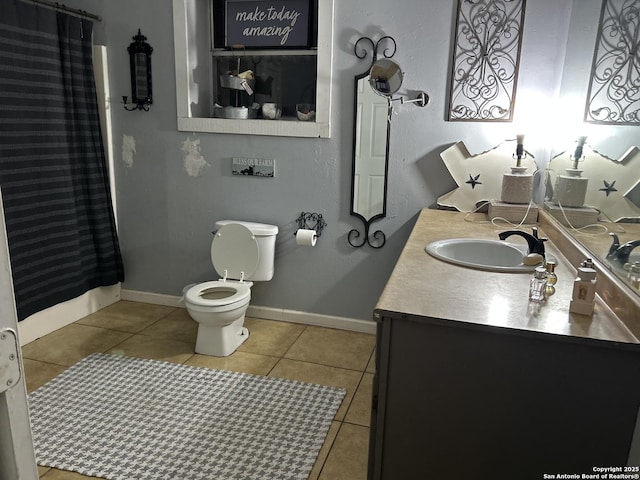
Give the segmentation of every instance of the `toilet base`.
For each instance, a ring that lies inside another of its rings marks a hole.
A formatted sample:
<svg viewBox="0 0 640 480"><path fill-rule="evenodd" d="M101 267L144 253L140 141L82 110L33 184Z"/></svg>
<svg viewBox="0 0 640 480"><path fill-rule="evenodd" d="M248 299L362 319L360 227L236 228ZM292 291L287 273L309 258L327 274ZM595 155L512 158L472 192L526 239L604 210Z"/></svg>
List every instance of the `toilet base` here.
<svg viewBox="0 0 640 480"><path fill-rule="evenodd" d="M247 328L243 327L244 319L244 314L243 316L226 326L221 327L199 323L198 328L195 350L196 353L212 356L225 357L231 355L249 336L249 332Z"/></svg>

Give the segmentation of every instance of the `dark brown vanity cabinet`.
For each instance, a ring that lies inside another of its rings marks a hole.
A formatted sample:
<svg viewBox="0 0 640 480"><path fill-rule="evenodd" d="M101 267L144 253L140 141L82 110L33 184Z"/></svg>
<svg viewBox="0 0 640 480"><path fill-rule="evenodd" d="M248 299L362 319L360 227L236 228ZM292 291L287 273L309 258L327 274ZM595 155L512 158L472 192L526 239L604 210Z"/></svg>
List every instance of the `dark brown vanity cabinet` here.
<svg viewBox="0 0 640 480"><path fill-rule="evenodd" d="M498 480L539 480L561 474L594 474L597 467L625 467L630 462L637 466L640 462L640 427L638 418L640 403L640 345L574 337L408 315L401 312L377 311L378 333L376 374L374 384L369 467L369 479Z"/></svg>

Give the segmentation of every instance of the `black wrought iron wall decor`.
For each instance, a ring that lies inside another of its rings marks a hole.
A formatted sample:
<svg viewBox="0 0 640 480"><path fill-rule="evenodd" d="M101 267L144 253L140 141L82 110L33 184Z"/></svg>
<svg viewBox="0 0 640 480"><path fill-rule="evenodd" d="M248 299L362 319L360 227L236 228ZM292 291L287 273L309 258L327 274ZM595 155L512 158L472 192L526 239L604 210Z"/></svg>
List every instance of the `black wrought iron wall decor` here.
<svg viewBox="0 0 640 480"><path fill-rule="evenodd" d="M515 99L526 4L526 0L459 0L455 33L455 46L452 67L449 97L448 121L512 121Z"/></svg>
<svg viewBox="0 0 640 480"><path fill-rule="evenodd" d="M640 125L640 5L638 0L603 0L596 47L593 62L585 112L585 121L590 123L629 125Z"/></svg>
<svg viewBox="0 0 640 480"><path fill-rule="evenodd" d="M143 36L139 28L137 35L133 37L134 42L129 45L128 50L130 58L130 65L131 87L132 99L131 106L128 106L128 97L123 95L124 108L129 111L138 110L148 111L151 104L153 103L152 98L151 56L153 49L146 41L147 37Z"/></svg>

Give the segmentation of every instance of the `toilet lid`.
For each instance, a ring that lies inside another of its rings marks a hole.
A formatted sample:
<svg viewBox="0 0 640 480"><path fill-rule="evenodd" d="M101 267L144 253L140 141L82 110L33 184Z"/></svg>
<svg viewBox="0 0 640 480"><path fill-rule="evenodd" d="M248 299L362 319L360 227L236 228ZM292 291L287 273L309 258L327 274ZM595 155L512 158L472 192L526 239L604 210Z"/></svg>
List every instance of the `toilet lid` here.
<svg viewBox="0 0 640 480"><path fill-rule="evenodd" d="M214 268L219 275L224 276L224 271L227 270L227 278L234 279L241 279L241 272L244 272L244 278L248 279L254 274L258 266L260 254L257 241L255 237L248 228L243 225L233 223L222 226L216 233L212 242L211 249L211 257Z"/></svg>

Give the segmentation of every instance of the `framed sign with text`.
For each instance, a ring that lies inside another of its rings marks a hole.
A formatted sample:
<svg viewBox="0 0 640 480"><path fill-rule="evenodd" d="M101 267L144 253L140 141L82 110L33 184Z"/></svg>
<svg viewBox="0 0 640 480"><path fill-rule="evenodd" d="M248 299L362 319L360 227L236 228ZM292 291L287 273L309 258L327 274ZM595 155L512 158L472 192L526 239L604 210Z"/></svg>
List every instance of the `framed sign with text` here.
<svg viewBox="0 0 640 480"><path fill-rule="evenodd" d="M248 48L308 48L310 39L310 23L309 0L225 0L225 46L242 46Z"/></svg>

